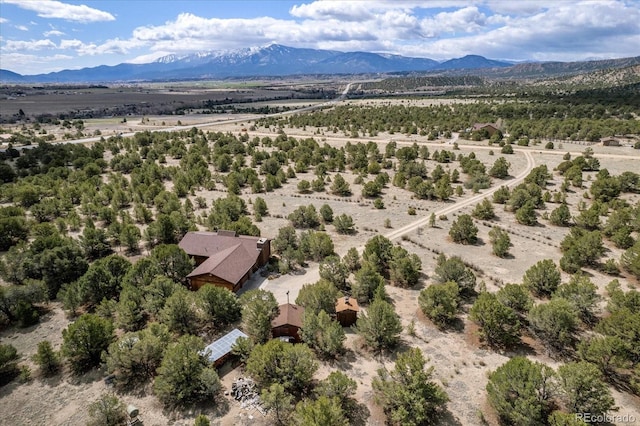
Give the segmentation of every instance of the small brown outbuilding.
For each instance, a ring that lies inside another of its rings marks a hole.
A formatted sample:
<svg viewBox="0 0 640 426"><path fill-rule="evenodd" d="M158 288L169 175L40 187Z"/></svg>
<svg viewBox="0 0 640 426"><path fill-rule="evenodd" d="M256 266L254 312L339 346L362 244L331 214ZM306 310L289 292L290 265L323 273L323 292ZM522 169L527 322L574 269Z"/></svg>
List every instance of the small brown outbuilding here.
<svg viewBox="0 0 640 426"><path fill-rule="evenodd" d="M272 322L272 334L273 338L282 338L297 343L301 341L299 331L302 327L304 308L293 304L288 303L279 306L279 314Z"/></svg>
<svg viewBox="0 0 640 426"><path fill-rule="evenodd" d="M346 296L338 299L336 303L336 319L343 327L347 327L353 325L357 321L357 317L359 309L359 307L356 299Z"/></svg>

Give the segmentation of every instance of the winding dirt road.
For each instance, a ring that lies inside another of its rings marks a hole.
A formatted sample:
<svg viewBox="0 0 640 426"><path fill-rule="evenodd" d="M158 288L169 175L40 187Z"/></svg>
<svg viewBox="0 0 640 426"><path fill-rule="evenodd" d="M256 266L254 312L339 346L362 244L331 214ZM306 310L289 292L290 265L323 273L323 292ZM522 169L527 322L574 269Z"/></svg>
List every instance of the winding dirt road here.
<svg viewBox="0 0 640 426"><path fill-rule="evenodd" d="M434 212L436 217L449 214L476 203L490 196L494 193L502 186L515 186L522 182L529 173L535 167L535 162L533 157L529 151L521 151L525 156L527 160L527 165L516 177L508 181L499 181L499 182L483 192L473 196L451 204L441 209ZM407 225L387 233L385 236L391 240L395 240L407 234L428 223L430 217L423 217Z"/></svg>
<svg viewBox="0 0 640 426"><path fill-rule="evenodd" d="M260 277L259 281L248 285L245 289L255 288L258 287L272 292L279 304L295 301L300 290L304 284L311 284L317 282L320 278L318 265L316 264L307 268L300 275L293 274L271 281ZM502 186L515 186L522 182L529 173L535 166L535 161L531 153L526 150L518 150L517 153L521 153L526 157L527 163L526 167L512 179L507 181L498 181L491 187L483 192L473 196L450 204L434 212L437 216L450 214L464 208L475 204L490 196ZM429 216L422 217L413 222L395 230L383 235L393 241L419 228L428 224L430 213ZM364 245L357 248L360 253L363 253ZM345 253L337 253L342 256Z"/></svg>

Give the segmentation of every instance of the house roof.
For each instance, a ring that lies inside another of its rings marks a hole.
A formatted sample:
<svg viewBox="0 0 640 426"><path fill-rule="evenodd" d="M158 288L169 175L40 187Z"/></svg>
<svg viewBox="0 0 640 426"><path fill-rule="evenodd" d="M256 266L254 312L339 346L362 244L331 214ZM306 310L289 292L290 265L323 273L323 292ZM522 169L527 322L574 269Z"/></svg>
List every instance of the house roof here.
<svg viewBox="0 0 640 426"><path fill-rule="evenodd" d="M303 307L288 303L279 306L279 314L272 322L272 328L274 328L286 325L291 325L300 328L302 327L302 319L304 311Z"/></svg>
<svg viewBox="0 0 640 426"><path fill-rule="evenodd" d="M210 362L215 362L231 352L231 348L235 343L239 337L247 338L248 336L244 333L238 329L233 329L232 331L217 340L205 347L204 352L208 358Z"/></svg>
<svg viewBox="0 0 640 426"><path fill-rule="evenodd" d="M213 254L189 274L187 276L188 278L208 274L214 275L230 283L236 284L254 265L257 256L252 256L240 242L236 244Z"/></svg>
<svg viewBox="0 0 640 426"><path fill-rule="evenodd" d="M351 297L340 297L336 303L336 313L347 311L352 311L359 312L359 307L358 303L356 299Z"/></svg>
<svg viewBox="0 0 640 426"><path fill-rule="evenodd" d="M255 265L261 253L260 246L269 240L264 238L242 235L238 236L232 231L225 231L211 232L199 231L197 232L188 232L178 244L188 255L193 256L206 257L207 259L189 274L188 278L208 274L214 275L230 283L235 284Z"/></svg>
<svg viewBox="0 0 640 426"><path fill-rule="evenodd" d="M473 127L473 130L479 130L489 126L494 128L497 129L497 125L492 123L475 123Z"/></svg>
<svg viewBox="0 0 640 426"><path fill-rule="evenodd" d="M258 242L266 242L265 238L242 235L236 236L233 231L224 231L214 232L198 231L196 232L188 232L178 244L188 255L195 256L208 257L218 252L240 243L244 246L248 253L253 254L256 259L259 255Z"/></svg>

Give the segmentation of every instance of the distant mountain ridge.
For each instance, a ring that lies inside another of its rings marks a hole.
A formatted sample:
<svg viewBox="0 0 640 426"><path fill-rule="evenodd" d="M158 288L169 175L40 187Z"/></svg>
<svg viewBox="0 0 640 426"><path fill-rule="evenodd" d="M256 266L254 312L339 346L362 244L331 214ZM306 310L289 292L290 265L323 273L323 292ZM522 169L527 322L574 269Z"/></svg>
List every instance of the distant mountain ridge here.
<svg viewBox="0 0 640 426"><path fill-rule="evenodd" d="M502 77L535 76L590 71L608 66L615 67L622 60L594 61L571 63L523 63L515 65L508 62L489 59L476 55L470 55L441 62L431 59L365 52L348 52L290 47L276 44L267 46L247 48L229 51L202 52L188 55L167 55L147 64L136 64L124 63L113 66L100 66L75 70L65 70L46 74L22 75L0 68L0 83L96 83L179 80L272 77L298 75L331 74L412 73L469 73ZM626 58L626 66L640 62L639 58Z"/></svg>
<svg viewBox="0 0 640 426"><path fill-rule="evenodd" d="M60 83L169 80L218 78L283 76L301 74L347 74L430 71L440 69L449 69L480 68L485 66L500 67L509 67L510 63L490 60L477 56L471 56L441 63L432 59L406 57L398 55L389 55L366 52L342 52L328 50L297 48L273 44L265 47L240 49L232 51L204 52L187 55L168 55L146 64L134 64L124 63L113 66L100 66L75 70L65 70L51 73L24 76L7 70L0 70L0 81L6 83Z"/></svg>

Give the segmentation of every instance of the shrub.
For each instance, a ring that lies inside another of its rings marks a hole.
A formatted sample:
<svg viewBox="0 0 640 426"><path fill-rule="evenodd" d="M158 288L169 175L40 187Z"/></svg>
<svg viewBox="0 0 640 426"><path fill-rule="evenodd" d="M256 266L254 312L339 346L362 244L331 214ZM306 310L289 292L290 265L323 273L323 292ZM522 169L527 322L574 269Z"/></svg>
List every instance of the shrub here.
<svg viewBox="0 0 640 426"><path fill-rule="evenodd" d="M472 213L472 216L478 219L483 220L490 220L494 218L495 214L493 206L490 200L485 199L475 207Z"/></svg>
<svg viewBox="0 0 640 426"><path fill-rule="evenodd" d="M546 344L551 348L558 352L563 352L565 348L573 343L574 337L579 321L578 317L572 304L566 300L561 298L554 298L550 302L535 306L531 309L528 316L529 324L536 335Z"/></svg>
<svg viewBox="0 0 640 426"><path fill-rule="evenodd" d="M37 352L33 357L33 359L45 376L53 375L59 371L61 366L60 355L59 353L54 351L49 341L45 341L39 342Z"/></svg>
<svg viewBox="0 0 640 426"><path fill-rule="evenodd" d="M552 407L551 394L551 382L553 375L553 370L545 365L531 361L523 357L514 357L489 374L489 380L486 388L489 401L498 414L504 424L523 425L544 425Z"/></svg>
<svg viewBox="0 0 640 426"><path fill-rule="evenodd" d="M369 307L366 314L361 314L356 323L356 332L363 337L366 343L370 348L378 351L391 348L397 345L400 339L400 334L402 327L399 316L396 313L393 306L384 300L376 298Z"/></svg>
<svg viewBox="0 0 640 426"><path fill-rule="evenodd" d="M502 147L501 152L503 154L513 154L514 152L513 148L511 144L507 143Z"/></svg>
<svg viewBox="0 0 640 426"><path fill-rule="evenodd" d="M444 390L436 383L432 381L433 367L425 369L425 360L420 350L416 348L411 348L406 352L399 354L393 370L389 372L383 369L378 370L378 375L373 379L372 384L377 402L381 405L389 421L398 424L413 426L429 424L444 410L448 397Z"/></svg>
<svg viewBox="0 0 640 426"><path fill-rule="evenodd" d="M19 371L17 366L17 362L19 358L18 352L15 347L9 344L0 344L0 385L4 385L15 378Z"/></svg>
<svg viewBox="0 0 640 426"><path fill-rule="evenodd" d="M535 295L542 296L550 296L557 288L561 280L560 272L554 263L551 259L545 259L530 267L525 273L523 277L523 284L529 288Z"/></svg>
<svg viewBox="0 0 640 426"><path fill-rule="evenodd" d="M437 260L437 264L435 270L435 277L437 282L444 283L452 281L457 283L462 294L467 295L472 294L475 290L476 278L472 270L466 266L460 257L454 256L447 258L444 254L440 254Z"/></svg>
<svg viewBox="0 0 640 426"><path fill-rule="evenodd" d="M90 422L87 424L90 426L116 426L124 424L127 419L125 407L116 395L112 394L102 394L98 400L89 405L89 414L91 418Z"/></svg>
<svg viewBox="0 0 640 426"><path fill-rule="evenodd" d="M195 336L187 335L180 338L174 343L169 345L165 353L160 366L157 371L158 374L154 382L154 392L165 406L172 407L200 402L206 400L210 401L222 388L215 368L211 366L203 354L204 344L201 338Z"/></svg>
<svg viewBox="0 0 640 426"><path fill-rule="evenodd" d="M507 232L498 227L493 227L489 232L490 242L491 240L493 254L499 257L503 258L507 256L511 243L510 238Z"/></svg>
<svg viewBox="0 0 640 426"><path fill-rule="evenodd" d="M457 220L453 222L450 229L449 234L453 241L457 243L468 244L476 244L477 239L478 228L474 225L473 221L470 215L464 214L459 216Z"/></svg>
<svg viewBox="0 0 640 426"><path fill-rule="evenodd" d="M520 341L520 323L514 310L500 303L496 295L492 293L483 292L476 300L470 311L470 319L480 325L482 338L491 346L508 347Z"/></svg>
<svg viewBox="0 0 640 426"><path fill-rule="evenodd" d="M445 283L431 285L420 292L418 301L420 308L425 315L441 327L445 326L455 319L458 311L459 299L459 288L456 282L450 281Z"/></svg>
<svg viewBox="0 0 640 426"><path fill-rule="evenodd" d="M497 299L504 305L521 314L526 314L534 304L529 294L528 290L523 284L507 284L496 293Z"/></svg>
<svg viewBox="0 0 640 426"><path fill-rule="evenodd" d="M84 314L71 324L62 332L63 338L62 353L68 360L71 367L75 373L81 373L100 364L102 358L102 354L108 347L114 337L114 327L111 321L92 314Z"/></svg>

